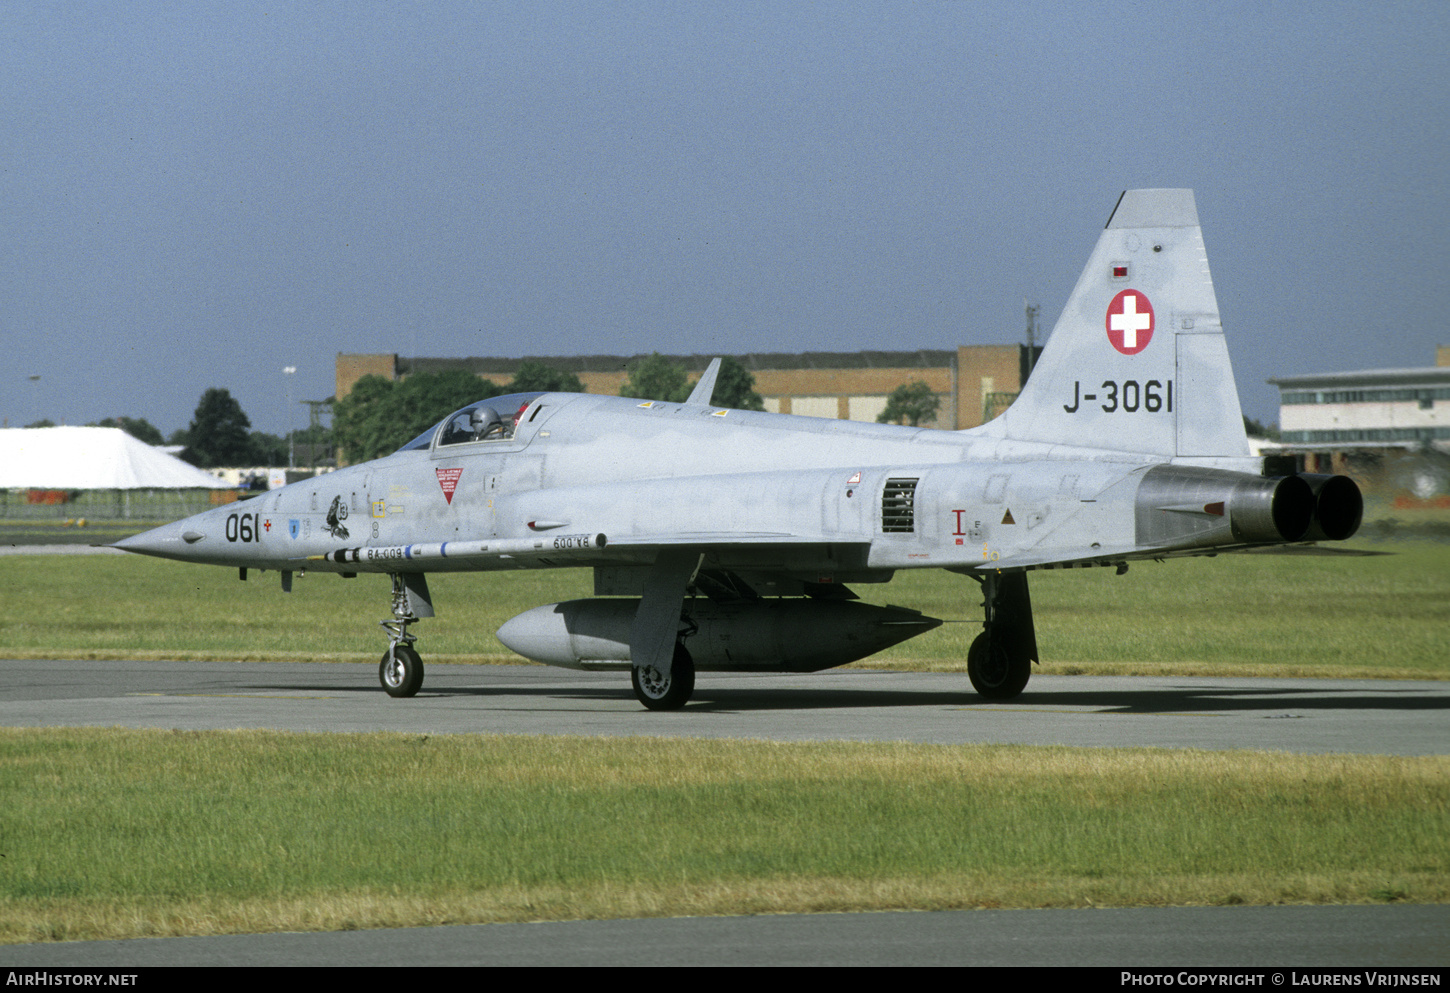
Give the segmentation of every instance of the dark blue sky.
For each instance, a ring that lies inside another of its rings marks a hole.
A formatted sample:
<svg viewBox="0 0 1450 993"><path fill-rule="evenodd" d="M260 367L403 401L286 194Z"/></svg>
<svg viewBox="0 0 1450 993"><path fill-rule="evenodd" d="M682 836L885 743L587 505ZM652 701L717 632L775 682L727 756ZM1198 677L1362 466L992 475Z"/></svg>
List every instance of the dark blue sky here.
<svg viewBox="0 0 1450 993"><path fill-rule="evenodd" d="M295 366L294 399L329 397L337 351L432 356L945 348L1022 340L1024 297L1039 301L1049 331L1122 188L1193 186L1246 413L1277 421L1276 374L1434 364L1434 344L1450 342L1450 3L584 3L237 3L0 4L0 219L0 335L11 358L0 381L0 413L13 427L44 417L73 424L115 415L146 417L167 433L185 425L207 387L228 387L262 430L283 431L287 416L285 366Z"/></svg>

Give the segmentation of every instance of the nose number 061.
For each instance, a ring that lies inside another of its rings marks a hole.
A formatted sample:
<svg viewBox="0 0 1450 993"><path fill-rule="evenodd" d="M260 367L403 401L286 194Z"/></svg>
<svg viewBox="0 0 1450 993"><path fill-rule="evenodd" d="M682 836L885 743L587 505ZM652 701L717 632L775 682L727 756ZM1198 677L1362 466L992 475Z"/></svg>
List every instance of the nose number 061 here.
<svg viewBox="0 0 1450 993"><path fill-rule="evenodd" d="M225 532L226 540L230 542L255 543L261 541L260 515L251 513L236 514L232 513L226 519Z"/></svg>

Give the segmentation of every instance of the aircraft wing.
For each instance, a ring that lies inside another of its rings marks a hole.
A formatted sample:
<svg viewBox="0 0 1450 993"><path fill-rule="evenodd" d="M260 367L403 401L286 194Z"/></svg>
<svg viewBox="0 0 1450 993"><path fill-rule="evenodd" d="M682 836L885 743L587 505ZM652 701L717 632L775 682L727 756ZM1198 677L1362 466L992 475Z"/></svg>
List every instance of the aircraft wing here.
<svg viewBox="0 0 1450 993"><path fill-rule="evenodd" d="M1068 552L1061 548L1039 551L1032 550L973 566L966 571L978 572L995 571L1007 571L1028 568L1070 568L1078 566L1109 565L1130 559L1160 557L1167 553L1157 550L1152 554L1138 546L1128 545L1123 546L1088 549L1081 553Z"/></svg>
<svg viewBox="0 0 1450 993"><path fill-rule="evenodd" d="M832 537L784 532L703 532L684 532L665 535L638 535L609 540L609 547L625 548L694 546L701 547L748 545L858 545L869 548L870 541L843 541L838 537Z"/></svg>
<svg viewBox="0 0 1450 993"><path fill-rule="evenodd" d="M1128 545L1091 549L1086 554L1066 553L1061 549L1025 552L973 567L970 571L976 572L1033 568L1071 568L1173 558L1213 556L1222 554L1375 556L1393 554L1389 552L1331 547L1306 543L1300 544L1269 546L1245 544L1204 547L1200 546L1174 549L1151 546Z"/></svg>
<svg viewBox="0 0 1450 993"><path fill-rule="evenodd" d="M1332 547L1315 544L1299 544L1264 547L1260 546L1233 550L1247 554L1360 557L1395 555L1395 552L1366 549Z"/></svg>

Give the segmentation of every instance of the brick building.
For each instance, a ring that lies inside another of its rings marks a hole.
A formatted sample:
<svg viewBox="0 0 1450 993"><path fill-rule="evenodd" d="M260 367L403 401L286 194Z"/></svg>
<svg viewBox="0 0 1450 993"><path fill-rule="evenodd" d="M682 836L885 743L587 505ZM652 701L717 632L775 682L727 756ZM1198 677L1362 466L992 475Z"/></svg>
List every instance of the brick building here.
<svg viewBox="0 0 1450 993"><path fill-rule="evenodd" d="M926 426L955 429L977 426L1001 413L1020 391L1030 369L1028 346L962 346L954 350L781 353L759 353L735 356L755 378L755 388L771 412L874 422L885 406L889 394L899 386L918 380L926 382L942 401L936 422ZM514 358L406 358L391 354L338 354L336 362L336 398L345 397L359 378L371 374L398 381L413 373L462 368L501 384L509 382L523 361L532 361L577 375L589 393L617 395L633 365L646 356L590 356ZM696 378L701 374L713 355L666 356Z"/></svg>

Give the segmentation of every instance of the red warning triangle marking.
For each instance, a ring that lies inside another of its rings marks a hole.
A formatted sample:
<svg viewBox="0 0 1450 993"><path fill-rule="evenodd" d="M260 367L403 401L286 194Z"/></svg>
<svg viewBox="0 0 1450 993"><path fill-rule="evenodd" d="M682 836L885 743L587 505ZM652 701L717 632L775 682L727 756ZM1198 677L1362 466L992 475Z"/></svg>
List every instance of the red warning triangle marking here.
<svg viewBox="0 0 1450 993"><path fill-rule="evenodd" d="M442 468L434 469L446 500L450 505L461 474L463 470L459 468Z"/></svg>

